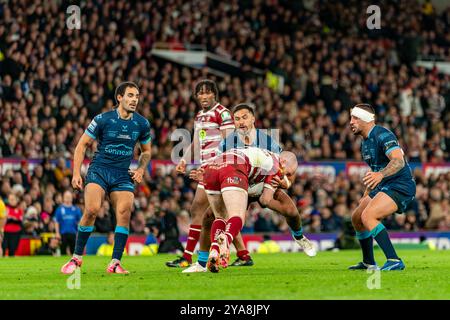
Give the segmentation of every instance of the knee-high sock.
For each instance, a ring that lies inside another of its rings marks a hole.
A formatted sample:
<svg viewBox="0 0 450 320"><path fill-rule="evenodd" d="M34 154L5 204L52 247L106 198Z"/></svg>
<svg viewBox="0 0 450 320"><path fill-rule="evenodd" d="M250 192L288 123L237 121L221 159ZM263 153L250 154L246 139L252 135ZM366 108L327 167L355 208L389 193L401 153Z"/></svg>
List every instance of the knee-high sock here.
<svg viewBox="0 0 450 320"><path fill-rule="evenodd" d="M90 235L94 230L94 226L83 226L79 225L78 228L75 247L74 254L81 257L83 255L86 244L90 236Z"/></svg>
<svg viewBox="0 0 450 320"><path fill-rule="evenodd" d="M373 248L373 238L368 231L360 232L356 231L356 236L360 243L363 254L363 262L367 264L374 265L375 265L374 255Z"/></svg>
<svg viewBox="0 0 450 320"><path fill-rule="evenodd" d="M387 231L382 223L379 223L375 228L370 231L371 236L375 239L380 247L383 251L387 259L399 259L394 248L390 239Z"/></svg>
<svg viewBox="0 0 450 320"><path fill-rule="evenodd" d="M121 260L127 241L129 233L129 229L125 227L121 226L116 226L115 232L114 243L112 258L113 259Z"/></svg>
<svg viewBox="0 0 450 320"><path fill-rule="evenodd" d="M216 239L217 235L221 232L225 232L226 226L226 222L225 220L220 218L216 218L213 223L211 227L211 234L210 232L211 240L211 249L217 249L218 251L218 245L216 241Z"/></svg>
<svg viewBox="0 0 450 320"><path fill-rule="evenodd" d="M241 218L236 216L235 216L228 219L225 233L228 238L228 243L230 244L232 243L234 238L241 230L243 226L243 222Z"/></svg>
<svg viewBox="0 0 450 320"><path fill-rule="evenodd" d="M199 240L201 231L201 225L197 225L191 224L190 227L187 242L186 247L183 254L183 257L191 263L192 263L192 256L196 246Z"/></svg>

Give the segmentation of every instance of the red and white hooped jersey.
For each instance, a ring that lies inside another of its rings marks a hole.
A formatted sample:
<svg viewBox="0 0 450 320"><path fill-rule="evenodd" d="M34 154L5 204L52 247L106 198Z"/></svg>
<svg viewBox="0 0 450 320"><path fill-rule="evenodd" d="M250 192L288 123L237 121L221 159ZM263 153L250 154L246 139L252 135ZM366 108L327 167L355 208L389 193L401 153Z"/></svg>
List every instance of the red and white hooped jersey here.
<svg viewBox="0 0 450 320"><path fill-rule="evenodd" d="M262 149L255 147L249 147L247 148L231 149L221 154L211 161L211 165L216 166L239 165L240 168L245 168L246 172L245 173L248 177L248 182L250 186L264 181L264 187L272 188L270 184L271 179L275 176L283 177L282 169L280 166L280 159L278 154Z"/></svg>
<svg viewBox="0 0 450 320"><path fill-rule="evenodd" d="M194 124L194 129L198 135L200 144L200 161L202 164L209 161L218 154L218 148L222 139L221 130L228 129L233 129L235 128L233 116L227 108L218 103L206 112L202 110L197 113Z"/></svg>

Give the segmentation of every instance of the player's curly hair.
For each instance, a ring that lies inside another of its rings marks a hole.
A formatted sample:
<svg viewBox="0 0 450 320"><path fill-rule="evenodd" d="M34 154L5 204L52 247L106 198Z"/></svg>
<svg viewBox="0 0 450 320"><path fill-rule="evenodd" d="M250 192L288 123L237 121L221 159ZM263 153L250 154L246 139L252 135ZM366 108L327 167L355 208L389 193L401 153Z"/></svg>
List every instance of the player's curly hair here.
<svg viewBox="0 0 450 320"><path fill-rule="evenodd" d="M218 101L219 99L219 93L218 88L216 84L213 80L205 79L204 80L200 80L195 86L194 92L194 96L196 99L198 94L204 87L204 90L208 92L208 91L213 92L215 96L215 100Z"/></svg>

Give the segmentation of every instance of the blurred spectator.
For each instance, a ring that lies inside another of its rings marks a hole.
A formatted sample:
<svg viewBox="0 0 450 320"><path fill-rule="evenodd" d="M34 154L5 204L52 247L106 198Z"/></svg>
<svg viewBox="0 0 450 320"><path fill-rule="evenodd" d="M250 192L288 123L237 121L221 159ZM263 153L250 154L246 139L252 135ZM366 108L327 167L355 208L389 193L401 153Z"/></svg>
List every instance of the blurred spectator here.
<svg viewBox="0 0 450 320"><path fill-rule="evenodd" d="M177 224L177 219L175 213L168 210L160 210L158 215L159 219L158 234L157 236L160 242L159 244L158 253L166 253L178 250L184 251L184 247L179 240L179 232Z"/></svg>
<svg viewBox="0 0 450 320"><path fill-rule="evenodd" d="M66 160L63 158L59 158L57 162L56 169L55 167L54 172L57 183L59 183L59 185L62 185L64 178L69 177L70 177L72 173L70 169L66 167Z"/></svg>
<svg viewBox="0 0 450 320"><path fill-rule="evenodd" d="M54 219L56 223L56 229L57 237L61 239L61 254L65 255L66 254L70 255L73 254L75 248L76 234L78 229L78 225L81 219L82 215L80 208L73 204L73 195L71 191L68 190L63 193L63 203L56 209Z"/></svg>
<svg viewBox="0 0 450 320"><path fill-rule="evenodd" d="M16 194L10 193L8 196L8 202L6 208L7 211L6 216L6 223L4 227L4 236L2 244L3 255L9 254L7 255L11 257L15 256L16 249L18 248L20 237L22 231L23 209L19 205L19 199Z"/></svg>
<svg viewBox="0 0 450 320"><path fill-rule="evenodd" d="M145 230L146 224L144 212L139 210L140 211L136 211L130 222L131 228L131 232L137 234L145 234Z"/></svg>
<svg viewBox="0 0 450 320"><path fill-rule="evenodd" d="M114 244L114 232L110 231L107 236L106 243L103 243L98 249L96 255L99 256L104 256L111 257L113 252ZM124 253L122 254L126 255L126 249L124 249Z"/></svg>
<svg viewBox="0 0 450 320"><path fill-rule="evenodd" d="M102 233L108 233L113 231L114 229L114 225L112 219L111 220L110 206L108 201L104 201L101 209L97 214L97 215L95 222L95 232Z"/></svg>
<svg viewBox="0 0 450 320"><path fill-rule="evenodd" d="M60 246L60 239L58 238L51 237L47 242L43 242L43 243L36 253L36 255L46 255L59 256L61 255Z"/></svg>
<svg viewBox="0 0 450 320"><path fill-rule="evenodd" d="M2 244L0 247L0 257L3 257L3 244L4 230L4 226L6 221L7 213L7 209L3 200L1 196L0 197L0 243Z"/></svg>

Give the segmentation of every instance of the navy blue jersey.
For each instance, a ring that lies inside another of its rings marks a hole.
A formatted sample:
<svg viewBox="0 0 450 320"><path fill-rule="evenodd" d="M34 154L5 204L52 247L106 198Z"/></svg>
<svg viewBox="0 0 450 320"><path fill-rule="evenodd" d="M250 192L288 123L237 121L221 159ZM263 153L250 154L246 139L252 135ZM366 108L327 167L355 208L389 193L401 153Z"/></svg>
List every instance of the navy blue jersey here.
<svg viewBox="0 0 450 320"><path fill-rule="evenodd" d="M98 141L97 150L93 158L91 166L96 165L107 167L115 167L113 168L128 170L134 153L134 148L137 142L144 144L150 143L151 139L150 132L150 125L149 121L135 112L129 120L121 119L117 109L97 115L92 121L85 131L88 136Z"/></svg>
<svg viewBox="0 0 450 320"><path fill-rule="evenodd" d="M363 140L361 147L361 154L363 159L370 167L373 172L377 172L385 168L390 161L388 156L394 149L401 149L395 135L389 130L376 124L369 133L368 138ZM412 180L412 171L406 159L405 159L405 166L400 171L393 175L383 179L382 184L383 184L397 180Z"/></svg>
<svg viewBox="0 0 450 320"><path fill-rule="evenodd" d="M232 149L251 147L255 147L267 150L278 154L282 152L281 148L275 140L270 136L265 133L265 130L256 129L256 137L251 145L247 145L245 144L240 137L240 136L236 130L233 133L229 134L225 140L222 140L219 146L219 150L222 152Z"/></svg>

